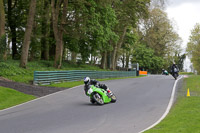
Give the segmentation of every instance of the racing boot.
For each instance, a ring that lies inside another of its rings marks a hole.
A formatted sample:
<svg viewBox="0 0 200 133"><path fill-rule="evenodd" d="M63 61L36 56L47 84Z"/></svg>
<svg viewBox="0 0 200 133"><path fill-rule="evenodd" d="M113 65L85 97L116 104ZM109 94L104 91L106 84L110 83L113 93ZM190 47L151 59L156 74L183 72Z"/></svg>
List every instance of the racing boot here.
<svg viewBox="0 0 200 133"><path fill-rule="evenodd" d="M112 93L109 88L105 91L107 91L107 95L110 99L112 95Z"/></svg>

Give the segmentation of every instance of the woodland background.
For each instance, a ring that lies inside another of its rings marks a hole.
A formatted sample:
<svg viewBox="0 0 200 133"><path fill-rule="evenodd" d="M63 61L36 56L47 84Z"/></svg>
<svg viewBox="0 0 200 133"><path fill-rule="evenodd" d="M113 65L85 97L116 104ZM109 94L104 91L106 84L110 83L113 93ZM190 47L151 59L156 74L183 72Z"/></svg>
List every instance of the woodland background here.
<svg viewBox="0 0 200 133"><path fill-rule="evenodd" d="M28 1L22 0L0 0L0 60L4 62L8 60L19 60L19 67L26 68L28 62L40 60L53 61L53 66L59 69L62 67L62 63L65 62L75 64L85 64L98 65L103 69L115 70L119 67L126 69L130 68L130 64L136 63L140 63L140 69L147 70L152 73L158 73L163 69L167 69L174 61L179 67L181 71L183 68L183 62L186 56L182 51L181 46L182 40L177 33L171 20L169 20L165 10L165 0L32 0Z"/></svg>

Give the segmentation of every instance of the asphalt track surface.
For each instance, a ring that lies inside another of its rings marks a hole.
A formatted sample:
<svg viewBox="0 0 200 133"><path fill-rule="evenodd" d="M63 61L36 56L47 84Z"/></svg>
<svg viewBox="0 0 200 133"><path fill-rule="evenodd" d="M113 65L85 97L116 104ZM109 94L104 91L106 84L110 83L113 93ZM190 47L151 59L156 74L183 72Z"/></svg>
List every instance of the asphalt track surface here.
<svg viewBox="0 0 200 133"><path fill-rule="evenodd" d="M0 132L3 133L94 133L92 132L99 133L105 132L114 133L137 133L145 129L153 124L160 119L166 110L170 99L172 91L175 81L172 76L155 75L141 78L127 79L108 81L102 82L108 85L117 97L117 102L115 103L106 104L102 106L93 105L89 102L89 98L85 95L83 90L83 86L81 86L66 90L58 92L54 94L46 96L18 106L8 109L0 111Z"/></svg>

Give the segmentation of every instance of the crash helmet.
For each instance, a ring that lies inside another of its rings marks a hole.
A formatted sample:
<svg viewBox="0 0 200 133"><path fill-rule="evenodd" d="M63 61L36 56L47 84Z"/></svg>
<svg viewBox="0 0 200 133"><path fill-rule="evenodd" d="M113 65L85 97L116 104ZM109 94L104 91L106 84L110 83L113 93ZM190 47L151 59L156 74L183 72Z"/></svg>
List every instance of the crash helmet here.
<svg viewBox="0 0 200 133"><path fill-rule="evenodd" d="M90 78L89 77L85 77L84 79L84 83L87 84L90 82Z"/></svg>

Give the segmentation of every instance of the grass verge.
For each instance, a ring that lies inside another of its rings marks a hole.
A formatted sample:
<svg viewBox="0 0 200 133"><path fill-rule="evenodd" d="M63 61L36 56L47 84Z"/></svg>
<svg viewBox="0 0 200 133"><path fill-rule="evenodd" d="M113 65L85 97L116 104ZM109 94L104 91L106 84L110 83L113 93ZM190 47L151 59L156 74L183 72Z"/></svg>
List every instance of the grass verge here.
<svg viewBox="0 0 200 133"><path fill-rule="evenodd" d="M196 76L194 75L187 78L185 78L184 81L185 87L184 85L181 91L180 90L181 94L178 94L178 97L176 102L172 109L171 109L169 114L167 116L163 121L153 128L145 132L146 133L200 133L200 123L199 125L200 119L200 81L200 76ZM189 88L191 97L186 97L187 92L187 88Z"/></svg>
<svg viewBox="0 0 200 133"><path fill-rule="evenodd" d="M25 94L12 89L7 88L3 87L0 86L0 110L14 106L28 101L32 100L36 98L35 96Z"/></svg>
<svg viewBox="0 0 200 133"><path fill-rule="evenodd" d="M98 68L100 67L84 64L73 64L69 62L63 62L62 67L61 69L57 69L53 67L53 61L36 61L28 62L27 67L26 69L22 68L19 67L19 61L17 60L6 60L8 61L0 62L0 77L3 77L17 82L30 83L34 80L33 79L34 71L54 71L71 70L92 70L105 71L105 70Z"/></svg>
<svg viewBox="0 0 200 133"><path fill-rule="evenodd" d="M180 72L179 75L194 75L194 73L192 72Z"/></svg>

